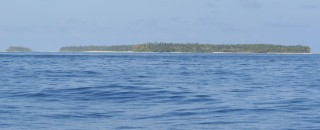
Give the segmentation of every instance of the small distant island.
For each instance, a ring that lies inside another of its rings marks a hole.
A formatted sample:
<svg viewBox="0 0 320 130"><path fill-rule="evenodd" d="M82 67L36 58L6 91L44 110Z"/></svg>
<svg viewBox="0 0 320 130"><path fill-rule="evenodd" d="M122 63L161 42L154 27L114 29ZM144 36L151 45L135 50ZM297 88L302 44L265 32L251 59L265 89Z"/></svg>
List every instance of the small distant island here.
<svg viewBox="0 0 320 130"><path fill-rule="evenodd" d="M64 47L60 48L60 52L175 52L198 53L253 53L310 53L311 49L307 46L298 45L290 46L283 45L265 44L207 44L191 43L187 44L179 43L146 43L144 44L128 45L106 46L72 46Z"/></svg>
<svg viewBox="0 0 320 130"><path fill-rule="evenodd" d="M32 52L32 49L24 47L12 46L10 47L7 49L6 48L6 52Z"/></svg>

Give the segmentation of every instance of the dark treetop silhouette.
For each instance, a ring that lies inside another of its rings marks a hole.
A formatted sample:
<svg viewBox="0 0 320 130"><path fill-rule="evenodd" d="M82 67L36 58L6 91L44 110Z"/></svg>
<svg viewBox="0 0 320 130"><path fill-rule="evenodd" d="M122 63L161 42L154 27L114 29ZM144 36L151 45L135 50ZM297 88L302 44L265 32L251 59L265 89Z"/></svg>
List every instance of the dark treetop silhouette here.
<svg viewBox="0 0 320 130"><path fill-rule="evenodd" d="M32 49L24 47L12 46L7 49L5 50L8 52L32 52Z"/></svg>
<svg viewBox="0 0 320 130"><path fill-rule="evenodd" d="M310 53L310 47L306 46L297 45L291 46L280 45L266 44L218 44L220 45L214 44L205 44L191 43L187 44L177 43L144 43L146 44L129 45L107 46L76 46L62 47L59 52L77 52L100 51L121 51L144 52L181 52L204 53L223 52L236 53Z"/></svg>

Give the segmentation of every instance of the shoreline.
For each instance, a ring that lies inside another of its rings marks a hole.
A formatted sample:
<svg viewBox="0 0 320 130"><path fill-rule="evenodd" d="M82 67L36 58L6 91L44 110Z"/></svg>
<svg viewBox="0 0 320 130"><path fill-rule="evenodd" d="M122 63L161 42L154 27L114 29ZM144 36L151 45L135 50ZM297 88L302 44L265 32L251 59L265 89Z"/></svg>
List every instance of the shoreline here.
<svg viewBox="0 0 320 130"><path fill-rule="evenodd" d="M274 54L292 55L296 54L297 55L305 55L320 54L320 53L261 53L243 52L144 52L126 51L92 51L74 52L58 52L60 51L55 52L51 51L52 52L36 52L38 51L30 52L8 52L0 51L0 53L11 53L15 54L32 53L147 53L145 54L152 53L160 53L177 54Z"/></svg>
<svg viewBox="0 0 320 130"><path fill-rule="evenodd" d="M303 55L316 54L320 54L320 53L261 53L245 52L143 52L127 51L84 51L82 52L57 52L60 53L164 53L181 54L185 53L188 54L193 54L191 53L198 54L299 54Z"/></svg>

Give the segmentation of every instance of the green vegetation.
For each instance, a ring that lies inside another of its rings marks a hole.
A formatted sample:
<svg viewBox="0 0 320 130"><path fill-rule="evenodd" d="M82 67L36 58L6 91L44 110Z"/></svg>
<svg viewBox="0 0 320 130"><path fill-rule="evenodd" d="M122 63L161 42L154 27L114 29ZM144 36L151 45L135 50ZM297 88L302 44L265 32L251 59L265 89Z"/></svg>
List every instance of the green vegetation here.
<svg viewBox="0 0 320 130"><path fill-rule="evenodd" d="M141 52L198 52L202 53L221 52L226 52L235 53L239 52L250 53L310 53L310 48L306 46L296 45L298 46L271 45L273 44L223 44L219 45L209 44L187 44L165 43L147 43L145 44L141 44L137 45L134 47L134 51Z"/></svg>
<svg viewBox="0 0 320 130"><path fill-rule="evenodd" d="M12 47L10 47L7 49L5 50L8 52L32 52L32 49L24 47L10 46Z"/></svg>
<svg viewBox="0 0 320 130"><path fill-rule="evenodd" d="M120 45L116 46L76 46L62 47L60 50L60 52L80 52L97 51L132 51L133 49L133 45Z"/></svg>
<svg viewBox="0 0 320 130"><path fill-rule="evenodd" d="M269 44L222 44L218 45L214 44L199 44L195 43L195 44L168 43L147 43L143 44L131 45L109 46L78 46L64 47L59 50L62 52L74 52L97 51L122 51L145 52L180 52L203 53L224 52L233 53L310 53L310 47L298 45L292 46L277 45Z"/></svg>

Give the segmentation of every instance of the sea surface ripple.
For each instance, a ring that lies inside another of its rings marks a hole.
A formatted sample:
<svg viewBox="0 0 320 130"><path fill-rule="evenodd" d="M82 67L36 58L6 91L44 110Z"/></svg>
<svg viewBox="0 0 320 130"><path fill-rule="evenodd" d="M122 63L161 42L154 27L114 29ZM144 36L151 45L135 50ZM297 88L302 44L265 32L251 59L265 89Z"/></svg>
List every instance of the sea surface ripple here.
<svg viewBox="0 0 320 130"><path fill-rule="evenodd" d="M284 130L291 129L320 129L320 55L266 54L199 54L143 53L0 53L0 129L118 129L170 129L174 130L195 129L241 129L245 130L252 129Z"/></svg>

